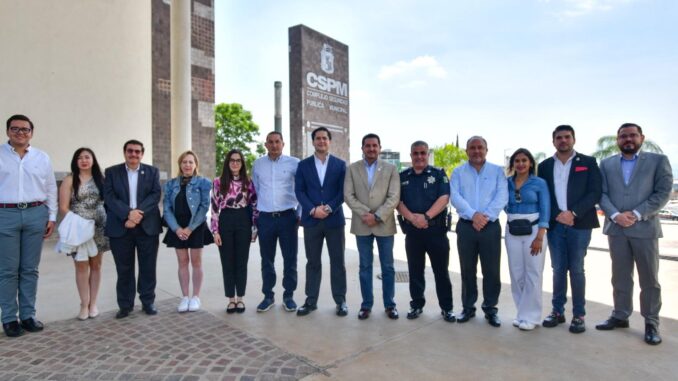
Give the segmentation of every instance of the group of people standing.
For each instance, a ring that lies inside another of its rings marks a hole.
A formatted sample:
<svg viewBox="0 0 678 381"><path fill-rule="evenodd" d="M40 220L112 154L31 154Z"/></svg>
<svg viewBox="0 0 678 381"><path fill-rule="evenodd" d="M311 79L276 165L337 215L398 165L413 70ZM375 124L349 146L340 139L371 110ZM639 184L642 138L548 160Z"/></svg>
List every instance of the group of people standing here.
<svg viewBox="0 0 678 381"><path fill-rule="evenodd" d="M520 148L510 156L507 170L486 161L487 140L473 135L466 143L467 162L454 170L450 182L444 171L428 165L429 147L423 140L411 144L412 167L398 174L396 167L380 158L381 142L377 134L365 134L361 143L363 158L350 165L330 154L331 132L322 126L311 133L314 154L302 161L283 154L283 135L273 131L266 136L267 155L255 161L250 175L242 152L233 149L226 155L222 174L213 181L199 175L199 158L190 150L178 157L179 173L161 188L157 168L141 163L145 146L135 139L124 143L125 162L101 171L93 150L83 147L74 152L70 172L60 187L58 209L65 217L60 225L58 250L73 256L81 304L78 319L95 318L99 313L96 303L101 275L102 253L111 249L116 264L118 313L115 318L125 318L132 312L137 291L145 314L156 315L155 298L157 252L163 223L168 227L163 243L176 249L181 297L178 312L199 311L202 280L202 248L214 242L219 248L228 313L243 313L250 244L259 238L263 299L256 309L263 313L275 305L275 254L279 243L284 264L282 307L303 317L317 309L321 281L323 244L329 253L331 290L338 317L347 315L343 202L352 210L350 232L356 236L362 301L357 318L369 319L373 306L373 247L376 240L381 269L383 306L387 318L397 319L393 252L397 210L400 227L405 234L411 300L407 318L412 320L423 314L426 254L432 266L441 314L446 321L464 323L475 316L478 293L476 274L479 259L484 280L482 309L489 325L500 327L497 307L500 290L501 227L498 218L503 210L507 215L506 247L509 263L512 293L517 312L512 325L528 331L539 325L552 328L564 322L569 273L573 307L570 333L585 332L585 288L584 259L593 228L599 227L596 204L604 211L613 269L614 309L609 319L595 327L602 330L627 327L632 310L633 268L638 267L641 291L641 313L646 323L645 342L659 345L658 318L661 301L658 279L658 240L662 233L656 214L668 200L672 184L672 171L666 156L639 151L644 139L640 125L626 123L617 130L617 142L621 153L604 160L599 168L595 159L574 151L575 133L571 126L559 125L552 133L555 154L538 165L529 150ZM48 155L30 145L34 126L26 116L16 114L7 120L8 143L0 149L0 222L0 305L4 332L11 337L44 329L35 316L35 298L42 241L54 232L57 213L56 183ZM454 315L449 271L450 203L459 214L456 231L462 282L462 312ZM303 226L306 263L305 301L299 308L293 297L297 287L298 225ZM548 246L553 270L552 312L542 321L542 275ZM163 218L158 206L163 192ZM139 267L138 283L135 278L135 262Z"/></svg>
<svg viewBox="0 0 678 381"><path fill-rule="evenodd" d="M621 153L602 160L600 168L594 158L574 151L575 131L570 125L560 125L551 133L556 154L538 164L530 152L523 148L516 150L508 160L507 177L500 166L486 162L487 142L482 136L469 138L466 148L469 161L453 171L451 183L451 204L456 208L459 219L456 228L462 283L462 311L455 320L463 323L475 316L475 305L478 295L476 281L477 262L480 258L483 277L483 311L489 324L496 327L501 323L497 315L497 302L501 286L499 277L501 229L497 220L502 209L507 215L505 238L511 281L511 289L517 312L513 322L515 327L528 331L539 325L550 329L566 322L564 307L567 301L568 275L573 307L569 332L585 333L585 284L584 259L591 240L592 229L599 227L596 204L605 214L603 233L607 235L610 249L614 308L610 317L596 326L599 331L628 327L632 310L634 264L638 272L641 290L640 311L645 320L645 342L655 346L662 341L658 331L661 296L658 278L658 240L662 235L657 212L668 202L673 182L672 171L667 156L640 151L644 138L642 128L636 124L626 122L617 129L617 144ZM542 320L542 276L547 246L550 252L553 275L553 293L551 313ZM445 289L438 297L448 305L447 282L441 274ZM416 157L424 153L412 146L413 172ZM436 275L434 254L428 252ZM439 272L448 267L445 261ZM403 192L409 184L402 182Z"/></svg>

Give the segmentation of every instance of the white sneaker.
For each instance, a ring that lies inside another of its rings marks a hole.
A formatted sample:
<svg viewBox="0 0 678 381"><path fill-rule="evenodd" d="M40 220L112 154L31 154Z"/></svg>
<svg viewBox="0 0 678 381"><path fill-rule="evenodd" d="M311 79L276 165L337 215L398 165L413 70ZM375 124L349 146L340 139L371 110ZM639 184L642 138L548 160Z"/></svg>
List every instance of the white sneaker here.
<svg viewBox="0 0 678 381"><path fill-rule="evenodd" d="M177 308L177 311L180 312L187 312L189 309L189 297L185 296L186 297L182 297L181 301Z"/></svg>
<svg viewBox="0 0 678 381"><path fill-rule="evenodd" d="M519 327L521 322L520 320L516 319L514 319L512 323L513 326L515 327Z"/></svg>
<svg viewBox="0 0 678 381"><path fill-rule="evenodd" d="M193 312L200 310L201 304L200 300L197 296L193 296L190 300L188 307L188 311Z"/></svg>
<svg viewBox="0 0 678 381"><path fill-rule="evenodd" d="M526 321L522 321L519 325L519 329L525 331L530 331L535 329L535 324Z"/></svg>

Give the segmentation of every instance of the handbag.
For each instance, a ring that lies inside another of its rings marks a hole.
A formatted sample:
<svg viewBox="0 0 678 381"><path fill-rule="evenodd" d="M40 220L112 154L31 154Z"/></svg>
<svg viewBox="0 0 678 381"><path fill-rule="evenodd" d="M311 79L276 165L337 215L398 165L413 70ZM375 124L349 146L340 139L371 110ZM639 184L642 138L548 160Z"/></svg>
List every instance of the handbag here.
<svg viewBox="0 0 678 381"><path fill-rule="evenodd" d="M510 235L518 236L522 236L529 235L532 233L532 226L537 224L538 220L532 221L525 219L517 219L507 222Z"/></svg>

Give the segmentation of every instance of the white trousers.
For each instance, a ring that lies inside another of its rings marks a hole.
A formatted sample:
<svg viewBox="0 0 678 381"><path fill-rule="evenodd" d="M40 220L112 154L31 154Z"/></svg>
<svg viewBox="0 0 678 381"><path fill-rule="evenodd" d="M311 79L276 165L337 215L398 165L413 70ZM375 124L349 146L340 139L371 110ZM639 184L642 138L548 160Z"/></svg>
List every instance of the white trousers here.
<svg viewBox="0 0 678 381"><path fill-rule="evenodd" d="M545 234L541 252L536 255L531 255L531 245L537 234L538 230L537 225L533 225L531 235L515 236L510 234L507 227L505 235L505 243L507 251L511 282L512 295L517 309L516 319L534 324L541 324L542 312L542 295L543 273L547 243ZM538 218L537 214L531 215L510 214L508 220L524 218L532 220Z"/></svg>

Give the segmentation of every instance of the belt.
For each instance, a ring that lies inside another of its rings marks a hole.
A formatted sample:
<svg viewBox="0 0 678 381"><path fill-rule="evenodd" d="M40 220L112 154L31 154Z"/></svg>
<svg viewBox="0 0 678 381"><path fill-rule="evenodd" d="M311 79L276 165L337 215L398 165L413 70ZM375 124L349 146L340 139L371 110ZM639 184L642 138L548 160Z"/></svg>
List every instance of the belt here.
<svg viewBox="0 0 678 381"><path fill-rule="evenodd" d="M24 209L40 206L46 203L42 201L36 201L34 202L30 202L8 203L0 203L0 208L11 208Z"/></svg>
<svg viewBox="0 0 678 381"><path fill-rule="evenodd" d="M293 213L294 211L293 207L289 209L280 211L270 212L266 212L260 211L259 213L260 215L264 215L276 218L277 217L279 217L286 213Z"/></svg>

